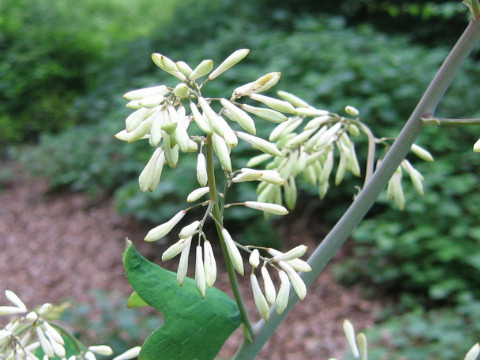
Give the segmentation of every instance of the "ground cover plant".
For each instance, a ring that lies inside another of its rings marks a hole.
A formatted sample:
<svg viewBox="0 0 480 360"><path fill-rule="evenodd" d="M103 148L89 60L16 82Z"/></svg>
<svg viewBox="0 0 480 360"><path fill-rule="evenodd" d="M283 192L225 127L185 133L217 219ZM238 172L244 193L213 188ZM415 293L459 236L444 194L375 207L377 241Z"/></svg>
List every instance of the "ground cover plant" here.
<svg viewBox="0 0 480 360"><path fill-rule="evenodd" d="M192 68L183 61L175 62L157 52L151 57L156 65L178 80L175 86L158 85L130 91L124 95L134 112L126 118L125 130L118 132L116 137L127 142L146 140L155 149L139 177L140 191L154 191L160 181L164 165L174 168L185 157L194 154L196 161L195 174L199 187L187 195L187 202L198 203L178 211L171 219L156 226L144 238L148 241L158 241L173 230L194 208L205 208L204 214L180 229L179 240L163 253L164 261L180 255L178 274L166 271L142 257L128 241L124 257L127 276L135 291L129 301L131 306L151 305L165 313L165 324L147 339L140 353L140 358L213 358L230 333L242 323L246 339L235 358L253 358L298 298L303 299L310 284L364 216L387 183L387 196L400 210L406 206L401 177L407 176L417 192L423 194L423 175L404 157L409 150L423 160L433 160L429 152L413 143L424 125L477 124L477 119L456 120L434 116L435 110L463 60L476 43L478 36L478 2L467 2L474 18L445 62L397 139L376 138L361 118L356 107L346 106L343 115L315 107L291 93L278 92L279 99L261 94L275 86L281 75L275 71L234 89L230 98L210 97L205 95L211 82L242 60L249 53L247 49L237 50L216 68L208 58ZM347 170L357 176L364 173L364 180L353 204L313 254L308 263L300 259L307 250L301 244L284 253L271 248L235 243L223 222L223 212L235 207L244 207L275 215L284 215L295 206L297 181L300 175L310 184L317 187L320 197L325 196L331 183L340 184ZM223 293L212 288L216 277L216 261L205 229L208 225L216 228L235 297L235 302ZM263 320L254 330L239 294L235 272L244 276L245 270L240 250L248 254L253 299ZM42 348L49 358L54 353L62 357L61 342L56 335L43 335L44 320L36 322L41 310L26 318L36 330ZM231 159L240 139L265 154L251 158L246 168L234 169ZM256 200L227 201L229 188L245 181L259 182ZM355 357L366 358L364 337L353 340L353 328L346 322L345 331ZM278 124L267 139L256 136L256 124L252 116ZM354 138L364 134L367 150L365 165L358 163ZM6 314L27 313L27 309L13 293L8 292L6 297L16 306L3 308ZM186 278L190 248L195 239L195 280ZM376 157L375 148L378 144L389 149L385 157ZM465 358L474 360L479 352L475 345ZM11 354L28 353L14 342ZM16 329L12 324L13 330L6 328L5 339L12 339ZM84 349L79 356L92 357L91 352ZM202 333L212 339L206 347ZM264 170L253 169L263 163L267 164ZM257 281L260 275L263 280L263 290ZM182 348L174 348L179 341L183 342ZM479 150L478 141L474 146L475 151ZM273 273L277 284L269 276Z"/></svg>

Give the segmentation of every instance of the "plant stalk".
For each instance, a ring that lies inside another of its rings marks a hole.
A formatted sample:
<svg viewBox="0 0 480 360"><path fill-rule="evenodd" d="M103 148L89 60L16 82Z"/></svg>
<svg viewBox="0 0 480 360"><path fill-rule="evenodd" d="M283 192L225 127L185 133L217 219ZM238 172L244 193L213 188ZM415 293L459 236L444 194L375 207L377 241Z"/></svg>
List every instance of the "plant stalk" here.
<svg viewBox="0 0 480 360"><path fill-rule="evenodd" d="M214 154L212 141L210 135L206 142L206 150L207 154L206 158L209 192L210 200L213 204L212 214L215 220L215 225L220 242L224 259L225 259L226 268L233 293L240 312L245 332L244 342L248 342L252 340L254 336L254 331L253 326L249 318L247 310L241 294L233 265L227 250L225 242L221 231L223 223L223 215L219 208L216 190L216 185L214 167Z"/></svg>
<svg viewBox="0 0 480 360"><path fill-rule="evenodd" d="M308 261L312 268L312 272L304 273L300 275L308 287L312 283L367 213L405 156L423 128L422 118L432 117L435 110L465 59L473 49L480 38L480 21L476 19L470 23L436 74L384 159L379 167L374 173L367 184L344 214L313 253ZM291 290L288 307L281 315L277 315L275 311L271 309L269 322L260 321L255 328L256 332L255 339L251 342L244 342L234 357L234 360L251 360L256 356L298 300Z"/></svg>

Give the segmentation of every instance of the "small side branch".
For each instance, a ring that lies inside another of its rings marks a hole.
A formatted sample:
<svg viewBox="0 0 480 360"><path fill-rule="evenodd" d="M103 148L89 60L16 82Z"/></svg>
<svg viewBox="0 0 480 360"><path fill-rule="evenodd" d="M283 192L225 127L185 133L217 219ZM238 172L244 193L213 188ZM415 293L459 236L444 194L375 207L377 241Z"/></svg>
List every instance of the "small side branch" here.
<svg viewBox="0 0 480 360"><path fill-rule="evenodd" d="M480 119L461 119L441 118L433 117L431 118L423 118L421 119L424 125L448 126L455 126L476 125L480 125Z"/></svg>

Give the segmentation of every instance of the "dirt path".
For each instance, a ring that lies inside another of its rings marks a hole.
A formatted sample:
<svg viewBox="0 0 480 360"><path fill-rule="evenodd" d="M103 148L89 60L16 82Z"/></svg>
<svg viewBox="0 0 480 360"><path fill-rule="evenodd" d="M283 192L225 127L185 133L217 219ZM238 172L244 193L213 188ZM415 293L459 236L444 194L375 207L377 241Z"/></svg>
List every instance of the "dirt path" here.
<svg viewBox="0 0 480 360"><path fill-rule="evenodd" d="M45 302L59 302L68 298L81 303L92 302L92 290L99 289L108 292L116 291L126 297L130 290L123 273L121 258L125 237L131 238L143 254L161 253L162 249L146 244L141 241L147 229L131 221L127 221L116 214L110 200L99 201L77 194L46 194L47 186L43 181L30 179L25 176L17 176L14 181L0 193L0 291L7 289L17 292L30 307ZM349 317L358 328L368 327L380 305L362 300L360 289L345 289L337 284L328 268L310 288L306 301L298 303L258 358L275 360L324 359L334 356L340 357L346 347L341 330L343 318ZM293 233L312 249L320 239L315 224L300 225L294 222L288 228L282 227L281 231L289 238L289 233ZM222 350L221 355L227 357L232 355L240 340L241 334L236 332ZM248 299L251 298L248 281L242 281L242 288ZM218 287L226 290L228 286L225 276L218 280ZM253 302L249 301L247 306L255 313ZM6 302L0 293L0 306Z"/></svg>

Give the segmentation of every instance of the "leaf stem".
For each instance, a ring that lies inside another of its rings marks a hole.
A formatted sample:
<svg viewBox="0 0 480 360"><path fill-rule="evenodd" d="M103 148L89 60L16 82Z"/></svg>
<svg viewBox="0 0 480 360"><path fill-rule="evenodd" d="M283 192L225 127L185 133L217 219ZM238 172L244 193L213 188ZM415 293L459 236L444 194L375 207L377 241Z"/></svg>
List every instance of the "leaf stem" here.
<svg viewBox="0 0 480 360"><path fill-rule="evenodd" d="M312 268L311 272L300 274L307 286L311 285L319 274L367 213L405 156L423 128L422 118L432 116L438 104L443 97L464 60L473 49L480 38L480 20L475 20L470 23L440 68L386 156L367 184L344 214L313 253L308 261ZM251 342L244 342L234 357L234 360L246 360L253 359L293 307L298 299L291 290L288 306L281 315L277 315L275 311L271 308L269 322L260 321L255 328L257 337Z"/></svg>
<svg viewBox="0 0 480 360"><path fill-rule="evenodd" d="M434 117L430 118L422 118L423 124L426 125L449 126L468 125L480 125L480 119L459 119L441 118Z"/></svg>
<svg viewBox="0 0 480 360"><path fill-rule="evenodd" d="M213 204L212 215L213 215L215 224L222 250L231 287L241 315L243 324L246 332L244 338L244 342L248 342L252 340L254 336L254 331L253 326L249 318L243 298L240 292L240 290L233 265L228 253L224 239L221 232L223 223L223 215L219 208L216 191L216 185L214 167L213 144L209 135L206 141L207 158L206 156L208 181L210 199Z"/></svg>

